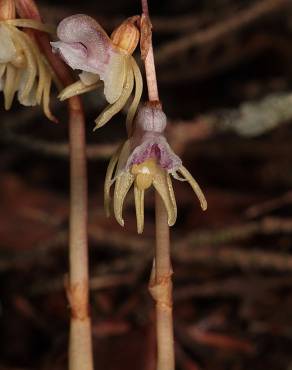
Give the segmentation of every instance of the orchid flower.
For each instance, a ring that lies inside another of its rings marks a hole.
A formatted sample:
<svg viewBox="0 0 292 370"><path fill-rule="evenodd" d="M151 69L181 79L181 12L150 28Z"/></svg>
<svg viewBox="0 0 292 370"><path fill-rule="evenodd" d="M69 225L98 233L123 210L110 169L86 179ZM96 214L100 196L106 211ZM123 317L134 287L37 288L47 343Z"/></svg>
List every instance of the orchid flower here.
<svg viewBox="0 0 292 370"><path fill-rule="evenodd" d="M207 210L207 202L197 182L183 165L181 159L173 152L164 135L164 131L167 123L167 119L164 113L159 106L148 103L149 104L139 109L134 123L134 129L133 134L117 151L110 160L106 176L104 190L104 200L107 216L109 216L111 203L110 188L115 182L113 205L114 214L116 219L121 226L124 226L124 221L122 215L123 206L125 198L131 187L134 183L134 192L138 234L142 233L144 226L144 196L145 190L153 186L162 198L168 214L168 223L170 227L175 224L177 216L177 207L170 174L176 179L182 181L188 181L198 198L203 210Z"/></svg>
<svg viewBox="0 0 292 370"><path fill-rule="evenodd" d="M5 1L6 7L0 8L0 91L3 91L4 97L4 106L6 110L10 109L16 92L18 100L23 106L33 106L42 104L45 115L52 121L56 121L49 108L51 82L54 75L45 57L41 52L35 40L31 34L25 31L28 29L33 29L49 33L53 31L50 27L32 19L16 19L14 1Z"/></svg>
<svg viewBox="0 0 292 370"><path fill-rule="evenodd" d="M136 62L132 55L137 45L140 35L135 23L139 17L132 17L123 22L113 33L110 38L99 24L92 18L86 15L78 14L66 18L61 21L57 29L57 34L60 41L50 43L54 51L59 53L66 63L73 69L81 70L82 71L79 75L80 80L64 89L59 96L61 100L93 90L102 85L103 80L104 92L105 97L109 104L103 112L95 120L96 128L102 127L106 123L117 113L124 107L130 97L135 85L135 91L133 99L127 115L127 126L130 126L136 112L141 97L143 84L141 74Z"/></svg>

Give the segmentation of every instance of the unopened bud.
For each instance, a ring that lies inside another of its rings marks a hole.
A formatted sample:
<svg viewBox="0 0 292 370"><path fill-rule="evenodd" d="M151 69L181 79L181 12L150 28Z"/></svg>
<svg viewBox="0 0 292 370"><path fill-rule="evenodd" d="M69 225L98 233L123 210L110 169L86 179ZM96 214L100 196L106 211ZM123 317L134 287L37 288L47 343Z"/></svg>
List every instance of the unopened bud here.
<svg viewBox="0 0 292 370"><path fill-rule="evenodd" d="M15 11L15 1L13 0L0 0L0 20L4 20L15 19L16 16Z"/></svg>
<svg viewBox="0 0 292 370"><path fill-rule="evenodd" d="M114 31L111 36L111 39L114 45L115 45L131 54L133 53L139 41L140 35L139 29L136 27L135 22L139 19L138 15L133 17L129 18L125 21L116 29Z"/></svg>

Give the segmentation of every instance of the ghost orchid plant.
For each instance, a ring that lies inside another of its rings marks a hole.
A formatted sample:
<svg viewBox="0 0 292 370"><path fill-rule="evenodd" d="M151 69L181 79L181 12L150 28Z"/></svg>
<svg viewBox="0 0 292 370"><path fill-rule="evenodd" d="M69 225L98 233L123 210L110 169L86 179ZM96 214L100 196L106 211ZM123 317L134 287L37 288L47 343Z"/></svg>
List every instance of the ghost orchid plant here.
<svg viewBox="0 0 292 370"><path fill-rule="evenodd" d="M92 18L86 15L78 14L66 18L61 21L57 29L57 34L60 41L50 43L54 51L59 53L66 63L73 69L81 70L78 81L64 89L59 96L61 100L93 90L103 85L105 98L109 104L95 121L97 129L105 124L117 113L124 107L131 95L135 84L135 93L127 115L127 125L130 126L138 106L141 97L143 85L140 71L135 60L132 55L138 43L140 35L139 31L135 24L139 18L136 16L129 18L120 25L113 33L110 38L100 25Z"/></svg>
<svg viewBox="0 0 292 370"><path fill-rule="evenodd" d="M134 124L134 130L132 136L117 151L113 156L109 164L105 180L104 195L105 208L107 215L110 215L110 189L115 181L113 207L115 216L118 223L124 226L124 221L122 215L122 211L125 198L133 183L138 233L142 233L144 226L144 192L153 185L155 189L161 197L167 210L169 226L175 225L177 215L177 207L170 174L176 179L182 181L188 181L198 198L203 210L207 210L207 202L197 182L183 165L181 159L173 152L166 139L164 133L167 123L167 119L159 104L149 102L139 109Z"/></svg>
<svg viewBox="0 0 292 370"><path fill-rule="evenodd" d="M46 116L52 121L56 121L50 110L49 105L52 77L58 85L58 82L44 55L40 50L33 36L29 30L33 29L48 33L52 33L52 28L36 20L16 18L16 13L14 0L1 1L0 14L0 91L3 91L4 97L4 106L6 110L10 109L16 92L19 103L25 106L43 105L43 109Z"/></svg>

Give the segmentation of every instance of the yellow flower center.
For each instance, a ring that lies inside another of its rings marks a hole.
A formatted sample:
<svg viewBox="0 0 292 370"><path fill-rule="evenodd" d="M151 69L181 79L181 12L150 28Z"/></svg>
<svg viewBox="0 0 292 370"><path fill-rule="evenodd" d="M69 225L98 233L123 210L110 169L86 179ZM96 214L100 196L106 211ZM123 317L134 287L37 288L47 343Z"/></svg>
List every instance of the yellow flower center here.
<svg viewBox="0 0 292 370"><path fill-rule="evenodd" d="M155 175L157 171L157 164L155 159L149 159L140 164L134 164L131 169L131 173L136 176L135 177L135 184L139 190L145 190L149 188L152 184Z"/></svg>

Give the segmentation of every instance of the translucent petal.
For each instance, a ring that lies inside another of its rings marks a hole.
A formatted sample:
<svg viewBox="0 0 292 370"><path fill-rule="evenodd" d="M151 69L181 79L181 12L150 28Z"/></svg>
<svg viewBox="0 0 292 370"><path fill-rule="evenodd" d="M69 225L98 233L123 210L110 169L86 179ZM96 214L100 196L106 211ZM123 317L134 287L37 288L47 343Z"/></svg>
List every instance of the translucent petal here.
<svg viewBox="0 0 292 370"><path fill-rule="evenodd" d="M4 86L3 93L4 91L4 106L6 110L10 110L13 100L18 84L18 76L17 69L10 64L7 64Z"/></svg>
<svg viewBox="0 0 292 370"><path fill-rule="evenodd" d="M80 43L74 43L68 44L59 40L58 42L50 42L54 52L58 52L64 61L73 69L78 69L83 70L94 73L95 69L85 64L85 62L88 57L88 55L86 47Z"/></svg>
<svg viewBox="0 0 292 370"><path fill-rule="evenodd" d="M136 210L137 228L138 235L139 234L141 234L143 232L144 228L144 190L137 189L139 188L135 186L134 187L135 206Z"/></svg>
<svg viewBox="0 0 292 370"><path fill-rule="evenodd" d="M114 170L117 164L122 147L121 145L111 158L108 166L105 178L104 189L104 206L107 218L108 217L110 216L110 206L111 202L110 191L111 186L113 182L113 176Z"/></svg>
<svg viewBox="0 0 292 370"><path fill-rule="evenodd" d="M45 85L47 81L46 75L48 72L46 69L46 67L42 61L40 55L38 59L38 57L36 57L38 65L38 84L37 88L36 95L37 104L41 104L41 102ZM50 75L49 78L50 79L51 79Z"/></svg>
<svg viewBox="0 0 292 370"><path fill-rule="evenodd" d="M51 43L54 50L59 52L62 57L71 68L98 74L102 80L103 79L110 61L112 54L115 54L115 49L110 39L100 25L92 18L86 15L78 14L66 18L61 21L57 29L57 34L61 42L55 42Z"/></svg>
<svg viewBox="0 0 292 370"><path fill-rule="evenodd" d="M196 181L187 169L183 166L181 166L178 170L185 178L189 183L197 196L200 202L201 207L204 212L207 208L207 202L205 197L200 187Z"/></svg>
<svg viewBox="0 0 292 370"><path fill-rule="evenodd" d="M99 75L97 74L92 73L84 71L78 75L83 84L86 85L91 85L97 83L100 79Z"/></svg>
<svg viewBox="0 0 292 370"><path fill-rule="evenodd" d="M19 101L24 105L28 105L30 106L43 103L43 109L44 113L48 119L54 122L57 122L57 120L51 112L49 107L50 97L50 91L52 79L52 73L45 58L41 53L39 49L33 40L26 34L22 32L22 35L25 40L27 44L27 47L30 51L32 56L37 63L36 68L36 72L35 81L32 88L27 95L24 90L20 85L19 92Z"/></svg>
<svg viewBox="0 0 292 370"><path fill-rule="evenodd" d="M11 33L9 27L2 23L0 25L0 45L1 43L0 52L0 63L7 63L14 59L15 57L17 52L13 41L11 37Z"/></svg>
<svg viewBox="0 0 292 370"><path fill-rule="evenodd" d="M135 94L132 102L130 106L127 114L126 123L127 130L129 135L133 132L132 123L135 115L142 95L143 87L143 81L140 70L134 58L131 55L130 61L132 69L134 74L135 82Z"/></svg>
<svg viewBox="0 0 292 370"><path fill-rule="evenodd" d="M122 93L130 66L127 56L119 52L113 52L110 57L109 62L104 75L101 74L101 78L104 82L104 93L107 100L110 104L115 103L120 97Z"/></svg>
<svg viewBox="0 0 292 370"><path fill-rule="evenodd" d="M4 85L4 76L6 69L6 64L0 64L0 91L3 91Z"/></svg>
<svg viewBox="0 0 292 370"><path fill-rule="evenodd" d="M46 65L46 69L47 69L51 77L54 84L59 92L64 88L63 84L56 74L54 70L53 69L50 64L44 56L43 61L44 59L44 64Z"/></svg>
<svg viewBox="0 0 292 370"><path fill-rule="evenodd" d="M36 20L30 19L8 19L10 20L5 20L5 23L16 27L22 27L34 29L45 32L50 33L55 33L55 27L51 25L45 24Z"/></svg>
<svg viewBox="0 0 292 370"><path fill-rule="evenodd" d="M130 173L124 170L125 164L127 160L129 154L130 148L130 142L131 141L127 140L122 147L120 152L115 174L115 178L112 180L116 182L114 193L114 213L116 218L120 225L124 226L124 221L122 217L122 210L124 201L127 194L133 182L135 177Z"/></svg>
<svg viewBox="0 0 292 370"><path fill-rule="evenodd" d="M113 181L118 177L124 172L125 172L125 166L127 162L131 148L131 145L130 140L127 140L123 145L121 150L120 152L119 159L116 170L115 175L115 177Z"/></svg>
<svg viewBox="0 0 292 370"><path fill-rule="evenodd" d="M124 201L127 194L134 181L134 177L131 173L127 172L125 172L119 176L116 180L116 183L114 193L114 211L115 217L118 222L121 226L124 226L124 221L122 215Z"/></svg>
<svg viewBox="0 0 292 370"><path fill-rule="evenodd" d="M46 78L44 82L43 93L43 109L44 113L48 119L54 122L59 122L51 112L49 107L50 97L50 91L52 79L51 78L48 74L46 74Z"/></svg>
<svg viewBox="0 0 292 370"><path fill-rule="evenodd" d="M35 82L29 93L24 96L22 96L18 91L18 99L21 104L28 107L30 106L34 106L38 104L36 95L37 91L37 83L35 80Z"/></svg>
<svg viewBox="0 0 292 370"><path fill-rule="evenodd" d="M38 75L38 80L37 87L35 87L35 83L34 81L33 89L34 91L29 93L29 97L26 97L26 94L23 94L22 100L27 100L27 104L23 104L29 106L33 105L40 104L43 96L44 87L47 83L48 79L52 79L49 71L44 61L44 57L40 52L37 46L30 37L26 34L22 32L22 35L27 45L27 47L30 51L33 57L37 64L36 69L36 75L35 79L36 81ZM32 101L36 98L36 103ZM50 90L50 83L49 85L49 92Z"/></svg>
<svg viewBox="0 0 292 370"><path fill-rule="evenodd" d="M84 93L92 91L96 89L102 85L102 84L101 80L93 84L89 85L84 84L81 80L78 81L68 86L64 89L61 92L58 96L58 98L62 101L63 101L73 96L80 95Z"/></svg>
<svg viewBox="0 0 292 370"><path fill-rule="evenodd" d="M123 108L132 92L134 83L133 73L131 69L128 72L127 79L120 97L114 104L110 105L99 115L95 121L96 125L94 129L95 130L101 127L105 124L116 114Z"/></svg>
<svg viewBox="0 0 292 370"><path fill-rule="evenodd" d="M158 168L154 178L153 181L153 185L161 197L163 201L167 211L168 217L168 222L169 226L171 226L175 224L177 216L177 209L175 197L173 189L171 180L169 175L166 171L161 168Z"/></svg>
<svg viewBox="0 0 292 370"><path fill-rule="evenodd" d="M20 99L25 99L29 94L34 84L37 72L37 62L32 51L30 45L31 47L32 42L29 36L23 32L18 30L15 28L12 33L12 37L19 43L23 51L26 58L27 64L26 68L20 83L19 89Z"/></svg>

